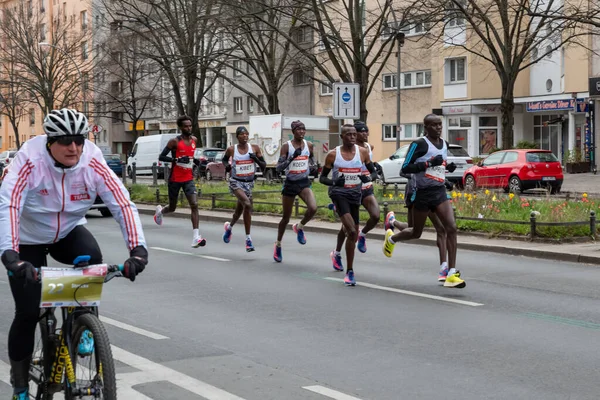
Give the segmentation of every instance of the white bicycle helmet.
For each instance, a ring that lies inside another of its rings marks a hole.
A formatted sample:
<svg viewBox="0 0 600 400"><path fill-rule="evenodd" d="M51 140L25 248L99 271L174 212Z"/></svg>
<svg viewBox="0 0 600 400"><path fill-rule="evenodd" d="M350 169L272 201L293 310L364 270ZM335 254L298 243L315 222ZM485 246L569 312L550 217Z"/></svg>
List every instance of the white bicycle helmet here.
<svg viewBox="0 0 600 400"><path fill-rule="evenodd" d="M48 137L73 136L79 135L87 137L90 131L89 123L87 118L84 114L72 109L63 108L59 110L53 110L44 118L43 128Z"/></svg>

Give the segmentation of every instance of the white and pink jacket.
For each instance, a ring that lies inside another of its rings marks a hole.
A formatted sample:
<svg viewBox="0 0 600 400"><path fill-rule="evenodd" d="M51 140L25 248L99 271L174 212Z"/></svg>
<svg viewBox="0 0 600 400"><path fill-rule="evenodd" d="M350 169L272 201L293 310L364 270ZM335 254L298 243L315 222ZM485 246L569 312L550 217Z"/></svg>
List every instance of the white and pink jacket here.
<svg viewBox="0 0 600 400"><path fill-rule="evenodd" d="M64 169L57 167L46 148L47 137L43 134L25 142L7 169L0 188L0 255L9 249L19 252L19 244L51 244L63 238L75 227L86 223L85 215L94 203L96 195L100 196L119 224L129 250L140 245L146 247L144 235L136 206L131 202L128 191L106 163L100 149L95 144L86 140L79 163L72 168Z"/></svg>

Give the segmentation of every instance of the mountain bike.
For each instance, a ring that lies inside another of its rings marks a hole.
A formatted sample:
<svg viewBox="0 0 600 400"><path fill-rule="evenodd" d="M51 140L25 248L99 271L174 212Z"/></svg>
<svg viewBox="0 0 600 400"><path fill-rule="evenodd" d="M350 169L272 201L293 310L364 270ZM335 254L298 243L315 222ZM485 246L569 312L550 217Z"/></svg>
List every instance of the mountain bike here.
<svg viewBox="0 0 600 400"><path fill-rule="evenodd" d="M123 266L103 264L89 265L90 256L80 256L75 259L73 268L59 268L43 267L38 269L42 285L41 310L36 332L36 342L29 373L31 382L37 389L34 394L30 390L30 398L38 400L52 400L55 393L64 392L65 400L82 399L95 399L116 400L117 393L114 363L107 333L98 316L98 310L103 284L118 276L122 276ZM61 325L57 326L56 309L60 309Z"/></svg>

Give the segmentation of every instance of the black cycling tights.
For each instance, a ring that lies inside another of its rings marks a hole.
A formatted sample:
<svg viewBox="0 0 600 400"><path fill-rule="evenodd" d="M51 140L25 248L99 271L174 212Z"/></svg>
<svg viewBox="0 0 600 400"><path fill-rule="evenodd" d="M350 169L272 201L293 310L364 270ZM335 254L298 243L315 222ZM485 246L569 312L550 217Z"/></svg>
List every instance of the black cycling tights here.
<svg viewBox="0 0 600 400"><path fill-rule="evenodd" d="M30 284L24 287L24 280L10 277L9 281L15 304L15 317L11 326L8 340L9 356L11 360L20 361L32 355L35 338L35 329L40 313L41 284ZM84 255L91 256L90 264L102 263L102 255L97 241L85 227L81 225L75 228L64 238L55 243L48 245L20 245L20 259L31 263L36 267L46 266L47 262L46 255L50 254L52 258L63 264L72 265L73 261L77 256Z"/></svg>

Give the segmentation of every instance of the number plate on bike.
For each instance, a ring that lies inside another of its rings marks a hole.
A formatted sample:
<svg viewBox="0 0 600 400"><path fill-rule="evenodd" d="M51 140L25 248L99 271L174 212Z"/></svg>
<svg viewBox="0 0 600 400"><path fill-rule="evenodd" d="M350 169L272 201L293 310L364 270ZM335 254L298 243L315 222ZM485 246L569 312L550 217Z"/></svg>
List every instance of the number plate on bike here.
<svg viewBox="0 0 600 400"><path fill-rule="evenodd" d="M52 307L79 306L98 306L100 302L104 280L106 276L108 267L107 265L98 265L84 268L57 268L45 267L41 268L41 272L42 292L40 306L41 308Z"/></svg>

